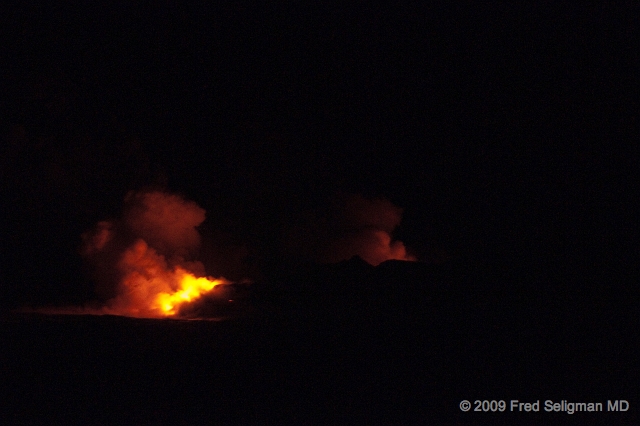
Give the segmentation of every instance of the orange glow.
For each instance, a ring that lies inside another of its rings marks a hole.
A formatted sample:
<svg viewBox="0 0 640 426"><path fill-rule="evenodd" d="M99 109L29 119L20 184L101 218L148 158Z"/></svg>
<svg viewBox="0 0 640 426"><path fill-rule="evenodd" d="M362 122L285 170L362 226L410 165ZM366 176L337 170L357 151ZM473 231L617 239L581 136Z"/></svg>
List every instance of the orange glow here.
<svg viewBox="0 0 640 426"><path fill-rule="evenodd" d="M185 271L177 267L175 273L183 276L179 279L180 285L180 289L172 293L163 292L158 294L156 298L156 304L166 316L171 316L176 314L176 310L181 305L195 300L212 290L216 285L228 283L223 279L215 279L211 280L203 277L196 277L192 274Z"/></svg>
<svg viewBox="0 0 640 426"><path fill-rule="evenodd" d="M123 275L118 296L108 302L107 313L135 317L159 318L178 315L181 307L193 302L205 295L213 292L216 286L230 283L223 278L213 278L197 277L192 273L179 266L169 267L164 257L160 255L141 238L124 253L118 266Z"/></svg>

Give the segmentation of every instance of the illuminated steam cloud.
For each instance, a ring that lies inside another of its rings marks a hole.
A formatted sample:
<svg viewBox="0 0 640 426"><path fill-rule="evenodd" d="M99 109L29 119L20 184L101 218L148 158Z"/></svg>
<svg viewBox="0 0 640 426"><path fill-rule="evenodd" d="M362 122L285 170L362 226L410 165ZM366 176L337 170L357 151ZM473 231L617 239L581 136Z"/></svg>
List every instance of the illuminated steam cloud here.
<svg viewBox="0 0 640 426"><path fill-rule="evenodd" d="M205 219L205 210L199 207L196 203L184 200L176 195L159 192L129 193L125 200L128 208L125 212L125 223L138 237L143 239L151 246L165 255L185 255L200 246L200 235L196 229Z"/></svg>
<svg viewBox="0 0 640 426"><path fill-rule="evenodd" d="M338 204L336 210L326 218L309 218L311 223L293 228L288 235L289 250L295 255L299 254L324 262L337 262L349 259L355 255L359 256L367 262L375 266L387 260L399 260L416 261L415 257L410 255L402 242L393 239L392 234L402 220L402 209L396 206L387 200L378 198L368 199L360 195L351 195L342 198Z"/></svg>
<svg viewBox="0 0 640 426"><path fill-rule="evenodd" d="M187 201L176 195L157 191L129 193L125 200L126 205L123 221L99 222L93 231L83 235L83 254L94 267L98 284L97 292L106 302L102 309L103 313L140 317L161 317L179 314L180 308L209 292L217 285L228 283L223 279L204 278L204 267L201 262L187 260L200 245L200 236L195 228L205 220L205 211L193 202Z"/></svg>
<svg viewBox="0 0 640 426"><path fill-rule="evenodd" d="M416 258L408 254L403 242L392 239L392 233L401 222L403 210L384 199L367 199L358 194L347 198L345 205L345 234L332 244L333 260L339 261L357 255L372 265L377 265L387 260L408 260L415 261Z"/></svg>

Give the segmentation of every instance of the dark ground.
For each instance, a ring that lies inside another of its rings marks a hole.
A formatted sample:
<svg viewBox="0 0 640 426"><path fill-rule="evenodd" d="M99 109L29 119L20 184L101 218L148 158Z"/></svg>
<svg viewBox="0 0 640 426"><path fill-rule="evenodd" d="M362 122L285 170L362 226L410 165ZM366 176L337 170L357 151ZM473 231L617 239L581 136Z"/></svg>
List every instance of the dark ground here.
<svg viewBox="0 0 640 426"><path fill-rule="evenodd" d="M80 316L13 314L2 317L2 399L1 420L3 424L172 424L241 423L478 423L630 423L638 422L637 347L635 331L638 318L631 299L595 276L590 286L558 282L522 282L516 291L514 284L520 278L506 268L500 274L449 262L439 266L389 261L375 268L355 259L332 266L303 268L271 285L254 284L252 295L243 301L254 307L252 314L240 319L219 321L150 320L108 316ZM460 412L458 405L462 399L535 401L604 402L610 399L627 399L631 408L625 413L499 413Z"/></svg>

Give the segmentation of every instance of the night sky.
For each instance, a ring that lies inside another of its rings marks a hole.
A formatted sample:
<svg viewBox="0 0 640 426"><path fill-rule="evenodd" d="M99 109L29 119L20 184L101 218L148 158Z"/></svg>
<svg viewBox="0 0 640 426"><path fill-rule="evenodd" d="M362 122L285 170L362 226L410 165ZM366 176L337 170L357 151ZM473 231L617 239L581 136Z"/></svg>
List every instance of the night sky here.
<svg viewBox="0 0 640 426"><path fill-rule="evenodd" d="M100 221L120 216L125 195L132 190L157 189L181 195L206 209L200 258L210 273L260 278L295 261L286 237L328 219L345 193L384 199L403 209L403 221L394 233L420 261L435 263L450 259L488 269L510 271L541 285L551 279L629 274L637 263L637 212L633 207L637 193L638 143L638 91L637 8L627 1L613 6L561 6L553 2L527 6L440 2L387 5L299 2L258 5L243 1L189 4L166 2L65 2L61 5L24 3L1 9L0 175L1 223L0 275L3 305L83 303L94 296L93 284L79 253L82 234Z"/></svg>

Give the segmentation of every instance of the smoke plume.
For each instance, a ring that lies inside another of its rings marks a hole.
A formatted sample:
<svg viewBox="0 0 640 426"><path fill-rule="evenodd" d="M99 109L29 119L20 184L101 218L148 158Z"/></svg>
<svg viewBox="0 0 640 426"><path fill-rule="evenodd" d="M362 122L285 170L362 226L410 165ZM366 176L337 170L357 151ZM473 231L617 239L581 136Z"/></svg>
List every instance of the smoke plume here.
<svg viewBox="0 0 640 426"><path fill-rule="evenodd" d="M191 259L200 244L200 236L196 228L205 220L205 211L193 202L185 200L177 195L158 191L130 192L125 199L123 219L99 222L93 230L84 234L82 253L92 266L97 284L96 294L104 300L103 313L142 317L161 317L179 314L180 307L196 300L202 295L211 292L217 285L228 283L225 279L206 278L203 263Z"/></svg>
<svg viewBox="0 0 640 426"><path fill-rule="evenodd" d="M199 207L196 203L184 200L177 195L158 192L144 192L142 193L129 193L125 200L127 206L124 219L126 226L140 238L144 240L159 252L165 255L187 255L200 246L200 235L196 229L205 219L205 210Z"/></svg>
<svg viewBox="0 0 640 426"><path fill-rule="evenodd" d="M349 195L340 197L329 213L322 217L309 218L308 223L296 227L291 230L288 237L289 249L296 253L300 253L321 262L336 262L349 259L355 255L359 256L367 262L375 266L387 260L399 260L416 261L415 257L408 253L406 248L402 242L393 239L393 232L401 222L403 210L387 200L379 198L368 199L360 195Z"/></svg>

